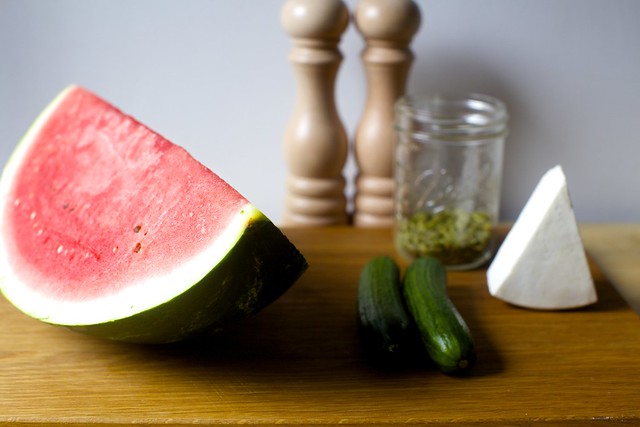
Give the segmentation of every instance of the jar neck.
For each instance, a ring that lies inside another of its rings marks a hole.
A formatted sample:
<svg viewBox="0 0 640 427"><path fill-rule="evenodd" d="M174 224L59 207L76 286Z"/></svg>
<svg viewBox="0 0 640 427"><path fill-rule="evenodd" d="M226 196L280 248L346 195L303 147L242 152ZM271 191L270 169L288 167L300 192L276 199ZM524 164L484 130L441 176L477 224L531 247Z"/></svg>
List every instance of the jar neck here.
<svg viewBox="0 0 640 427"><path fill-rule="evenodd" d="M493 139L504 136L506 132L508 119L506 108L502 102L489 96L477 94L466 95L444 94L440 94L432 96L405 96L399 99L395 106L395 127L398 132L407 132L413 134L415 140L426 140L437 139L454 141L459 140L474 140Z"/></svg>

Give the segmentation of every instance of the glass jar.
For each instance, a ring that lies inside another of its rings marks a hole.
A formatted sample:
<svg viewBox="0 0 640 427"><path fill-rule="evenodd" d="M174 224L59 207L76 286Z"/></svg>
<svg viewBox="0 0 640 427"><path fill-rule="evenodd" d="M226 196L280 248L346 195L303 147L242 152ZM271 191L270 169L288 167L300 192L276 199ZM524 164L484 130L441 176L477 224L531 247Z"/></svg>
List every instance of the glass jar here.
<svg viewBox="0 0 640 427"><path fill-rule="evenodd" d="M450 270L472 269L484 264L493 254L495 226L498 222L504 145L507 129L508 116L505 105L501 101L485 95L461 95L406 96L397 101L395 108L395 125L397 137L395 171L395 242L398 252L409 261L421 256L432 256L437 258Z"/></svg>

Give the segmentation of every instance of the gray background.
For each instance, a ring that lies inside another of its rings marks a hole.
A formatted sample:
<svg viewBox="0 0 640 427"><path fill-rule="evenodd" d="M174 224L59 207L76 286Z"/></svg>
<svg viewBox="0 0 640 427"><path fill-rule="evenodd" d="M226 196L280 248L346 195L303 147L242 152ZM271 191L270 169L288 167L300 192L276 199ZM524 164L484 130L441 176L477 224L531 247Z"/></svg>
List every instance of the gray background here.
<svg viewBox="0 0 640 427"><path fill-rule="evenodd" d="M292 43L280 25L281 0L209 0L0 0L0 163L4 164L16 143L42 108L69 83L78 83L95 92L184 148L238 189L277 223L281 220L286 170L282 152L282 137L295 101L294 75L287 58ZM583 222L640 221L640 0L418 0L424 19L412 46L416 56L407 90L414 93L454 90L482 92L505 100L512 114L511 130L506 149L502 211L503 220L514 220L542 173L558 163L564 167L577 216ZM344 56L338 77L336 94L339 112L350 136L356 128L365 99L365 81L359 57L364 43L351 25L339 45ZM351 180L356 169L350 160L344 174ZM357 0L347 0L352 11Z"/></svg>

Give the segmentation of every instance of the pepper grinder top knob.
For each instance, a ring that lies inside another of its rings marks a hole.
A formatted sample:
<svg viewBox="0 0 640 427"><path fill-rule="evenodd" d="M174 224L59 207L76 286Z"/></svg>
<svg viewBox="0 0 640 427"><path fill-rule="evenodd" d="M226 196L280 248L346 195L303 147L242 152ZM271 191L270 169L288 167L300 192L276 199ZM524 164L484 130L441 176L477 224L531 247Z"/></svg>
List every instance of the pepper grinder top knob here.
<svg viewBox="0 0 640 427"><path fill-rule="evenodd" d="M370 44L387 44L391 43L408 44L419 29L421 22L421 18L420 9L414 1L410 0L360 0L357 5L355 13L355 22L360 33L367 39Z"/></svg>
<svg viewBox="0 0 640 427"><path fill-rule="evenodd" d="M293 39L338 41L349 23L349 13L345 4L340 0L288 0L281 9L281 22L283 27Z"/></svg>

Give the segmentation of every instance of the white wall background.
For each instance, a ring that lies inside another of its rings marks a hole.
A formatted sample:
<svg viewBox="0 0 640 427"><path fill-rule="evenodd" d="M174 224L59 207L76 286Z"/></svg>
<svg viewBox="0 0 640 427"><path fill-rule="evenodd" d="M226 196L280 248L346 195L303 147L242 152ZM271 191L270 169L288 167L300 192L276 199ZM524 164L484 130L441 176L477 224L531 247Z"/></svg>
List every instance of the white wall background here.
<svg viewBox="0 0 640 427"><path fill-rule="evenodd" d="M281 0L0 0L0 163L4 164L13 148L40 110L67 84L76 82L90 89L186 149L248 197L277 223L281 220L286 168L282 153L282 137L295 100L293 73L287 58L291 44L279 22ZM408 88L413 93L452 89L481 92L503 99L509 106L512 118L506 156L502 211L504 220L515 219L542 173L555 164L562 164L567 175L576 213L580 221L640 221L640 0L418 0L424 20L412 46L416 56ZM352 25L342 38L341 49L345 58L339 73L336 92L338 108L349 134L353 136L365 99L365 83L359 56L364 44ZM355 172L351 162L344 172L350 178ZM352 11L357 0L345 1Z"/></svg>

